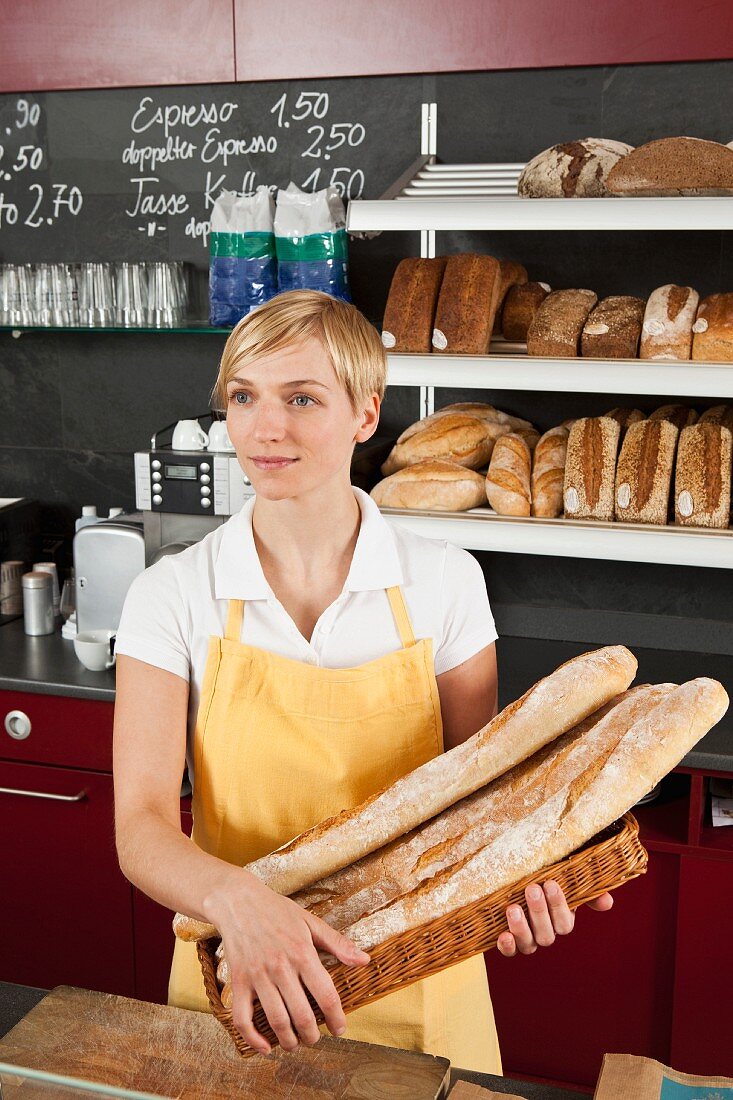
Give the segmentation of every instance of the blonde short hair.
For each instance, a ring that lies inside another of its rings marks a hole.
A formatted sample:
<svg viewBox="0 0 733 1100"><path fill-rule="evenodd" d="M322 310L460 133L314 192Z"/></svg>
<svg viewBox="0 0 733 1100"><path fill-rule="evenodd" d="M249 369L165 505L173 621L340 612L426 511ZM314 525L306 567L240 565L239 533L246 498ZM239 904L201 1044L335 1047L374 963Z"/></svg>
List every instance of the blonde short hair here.
<svg viewBox="0 0 733 1100"><path fill-rule="evenodd" d="M328 354L338 379L345 389L354 412L358 412L372 393L377 393L381 401L386 387L386 355L378 332L355 306L321 292L312 290L293 290L278 295L253 311L238 323L228 338L221 358L218 375L212 394L212 408L225 410L227 406L226 385L239 368L294 344L313 338L319 340Z"/></svg>

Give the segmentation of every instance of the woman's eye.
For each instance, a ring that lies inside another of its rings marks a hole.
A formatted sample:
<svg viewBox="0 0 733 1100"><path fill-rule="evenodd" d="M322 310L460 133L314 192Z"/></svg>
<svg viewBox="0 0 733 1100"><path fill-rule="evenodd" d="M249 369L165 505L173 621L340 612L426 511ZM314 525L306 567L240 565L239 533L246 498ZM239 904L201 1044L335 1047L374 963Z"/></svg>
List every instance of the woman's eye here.
<svg viewBox="0 0 733 1100"><path fill-rule="evenodd" d="M306 407L308 402L313 402L313 400L310 396L303 394L296 394L293 399L299 407L303 408Z"/></svg>
<svg viewBox="0 0 733 1100"><path fill-rule="evenodd" d="M247 403L247 399L249 398L249 394L242 391L235 391L230 394L230 400L237 404L243 405Z"/></svg>

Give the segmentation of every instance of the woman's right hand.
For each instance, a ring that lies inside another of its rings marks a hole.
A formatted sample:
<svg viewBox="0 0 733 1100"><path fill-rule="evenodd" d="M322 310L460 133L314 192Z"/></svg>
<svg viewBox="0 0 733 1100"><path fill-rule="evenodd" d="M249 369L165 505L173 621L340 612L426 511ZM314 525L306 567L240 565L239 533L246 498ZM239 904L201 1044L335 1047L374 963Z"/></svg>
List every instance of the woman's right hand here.
<svg viewBox="0 0 733 1100"><path fill-rule="evenodd" d="M335 1035L343 1034L346 1026L345 1016L333 981L318 957L318 949L327 951L346 965L357 966L367 964L369 956L319 918L289 899L277 894L248 872L239 870L207 902L207 915L221 933L230 970L233 999L233 1022L250 1046L262 1053L269 1053L271 1048L266 1038L256 1030L253 1021L254 1000L258 999L283 1049L293 1051L300 1041L313 1046L321 1036L306 994L307 989L320 1007L329 1030Z"/></svg>

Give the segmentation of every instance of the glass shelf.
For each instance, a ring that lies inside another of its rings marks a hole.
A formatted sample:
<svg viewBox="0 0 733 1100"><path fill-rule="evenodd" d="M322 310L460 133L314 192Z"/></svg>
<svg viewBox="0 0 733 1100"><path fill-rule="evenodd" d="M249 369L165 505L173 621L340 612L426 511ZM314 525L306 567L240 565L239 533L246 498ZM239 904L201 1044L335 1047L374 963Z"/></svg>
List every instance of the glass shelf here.
<svg viewBox="0 0 733 1100"><path fill-rule="evenodd" d="M216 327L210 326L205 320L190 320L178 326L161 327L89 326L28 326L0 325L0 332L9 332L14 334L51 332L78 333L180 333L220 334L228 335L233 331L229 328Z"/></svg>

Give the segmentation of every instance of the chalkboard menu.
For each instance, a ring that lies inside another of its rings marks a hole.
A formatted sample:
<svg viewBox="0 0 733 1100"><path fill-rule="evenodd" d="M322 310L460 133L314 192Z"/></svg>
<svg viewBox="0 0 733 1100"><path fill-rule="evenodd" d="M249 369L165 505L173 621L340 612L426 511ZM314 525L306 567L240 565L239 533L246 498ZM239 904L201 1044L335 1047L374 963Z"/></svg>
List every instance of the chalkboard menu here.
<svg viewBox="0 0 733 1100"><path fill-rule="evenodd" d="M248 192L260 185L285 188L291 180L308 192L334 184L346 198L378 198L419 153L421 109L427 77L408 76L334 80L1 95L0 100L0 259L8 262L161 259L177 259L207 265L210 209L222 188Z"/></svg>

